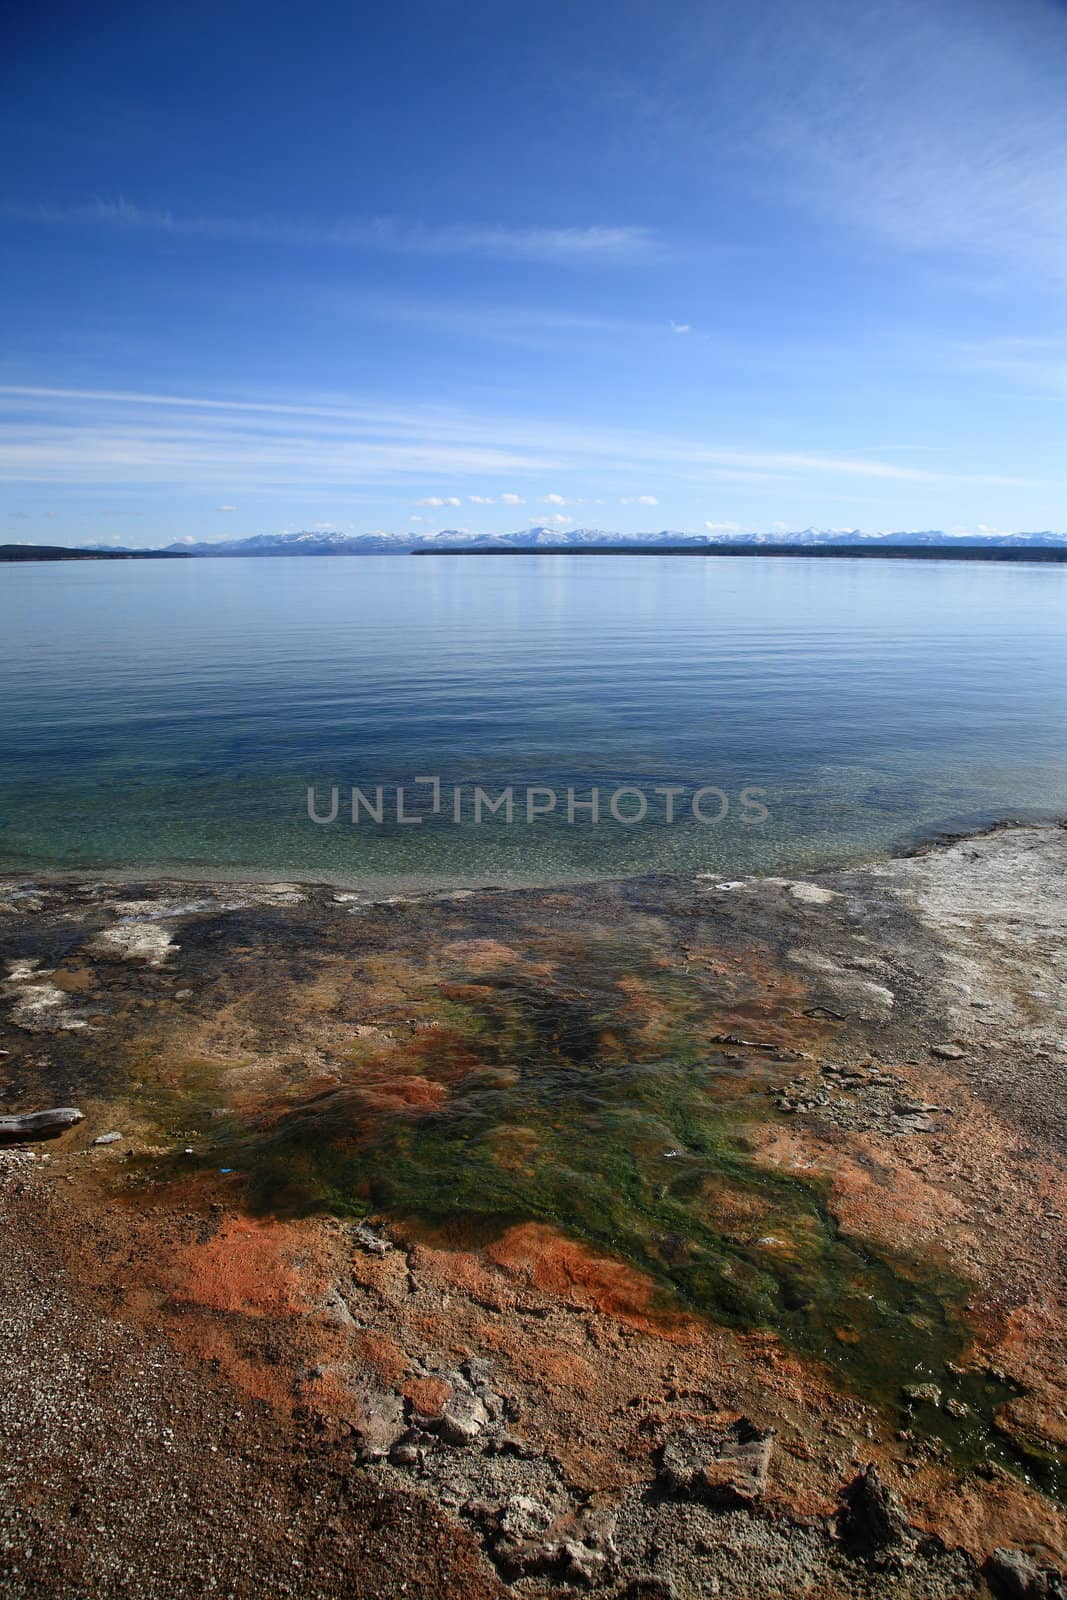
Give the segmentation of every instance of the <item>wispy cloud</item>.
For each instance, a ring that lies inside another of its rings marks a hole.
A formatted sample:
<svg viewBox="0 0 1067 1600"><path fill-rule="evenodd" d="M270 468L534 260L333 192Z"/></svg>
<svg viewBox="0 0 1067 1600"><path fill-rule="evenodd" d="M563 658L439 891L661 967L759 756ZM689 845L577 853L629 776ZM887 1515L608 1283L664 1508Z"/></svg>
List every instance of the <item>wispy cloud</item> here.
<svg viewBox="0 0 1067 1600"><path fill-rule="evenodd" d="M434 336L536 349L549 345L568 349L576 343L642 342L652 347L670 337L661 324L648 319L525 303L487 303L482 294L472 303L436 294L431 297L362 290L323 291L319 302L339 317L364 323L422 329Z"/></svg>
<svg viewBox="0 0 1067 1600"><path fill-rule="evenodd" d="M965 369L1007 378L1013 384L1038 392L1049 392L1059 395L1067 393L1067 340L1024 336L1003 336L963 345L959 350L959 360Z"/></svg>
<svg viewBox="0 0 1067 1600"><path fill-rule="evenodd" d="M638 430L593 428L581 423L436 408L382 406L335 397L248 399L0 385L0 479L90 484L194 484L224 492L389 483L418 495L422 508L459 507L460 495L441 492L440 481L462 477L486 484L519 478L537 487L562 472L595 475L602 487L621 486L638 475L689 483L760 483L821 478L926 485L954 483L1018 485L1022 480L993 472L962 473L851 454L736 446ZM582 503L582 496L553 490L537 495L542 504L556 509ZM523 496L510 489L495 496L501 506L521 505ZM657 497L643 493L632 496L638 504L653 505Z"/></svg>
<svg viewBox="0 0 1067 1600"><path fill-rule="evenodd" d="M909 248L957 251L1067 276L1067 137L1062 94L1067 58L1062 16L1029 0L1008 8L982 0L898 0L891 13L873 0L826 0L801 12L800 39L810 71L796 73L772 128L775 145L800 182L800 195L819 208L837 209Z"/></svg>
<svg viewBox="0 0 1067 1600"><path fill-rule="evenodd" d="M344 218L328 221L282 216L235 216L181 213L138 204L121 197L68 207L6 208L3 215L14 221L64 226L96 227L135 233L144 232L210 241L341 248L429 256L474 256L574 266L657 257L664 249L653 230L643 226L594 224L585 227L456 222L432 224L392 217Z"/></svg>
<svg viewBox="0 0 1067 1600"><path fill-rule="evenodd" d="M790 209L820 214L912 251L950 255L959 263L1005 265L1026 274L1067 278L1067 121L1063 113L1063 86L1067 78L1067 38L1062 5L1050 0L896 0L890 7L878 0L769 0L755 8L744 0L722 0L697 19L690 9L665 28L662 57L648 62L642 80L619 81L603 89L616 115L625 107L636 153L670 166L672 181L688 155L695 176L730 165L739 184Z"/></svg>

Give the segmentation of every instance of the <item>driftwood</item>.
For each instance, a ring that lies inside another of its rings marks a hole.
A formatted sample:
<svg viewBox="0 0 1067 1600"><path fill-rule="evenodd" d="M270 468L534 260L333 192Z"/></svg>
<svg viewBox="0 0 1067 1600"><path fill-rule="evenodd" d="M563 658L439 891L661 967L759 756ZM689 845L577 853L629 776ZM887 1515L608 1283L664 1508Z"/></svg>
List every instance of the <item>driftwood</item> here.
<svg viewBox="0 0 1067 1600"><path fill-rule="evenodd" d="M779 1051L784 1047L778 1043L748 1039L732 1033L725 1033L712 1036L710 1042L714 1044L729 1045L767 1051Z"/></svg>
<svg viewBox="0 0 1067 1600"><path fill-rule="evenodd" d="M19 1116L0 1115L0 1145L53 1138L85 1119L83 1113L75 1108L57 1108Z"/></svg>

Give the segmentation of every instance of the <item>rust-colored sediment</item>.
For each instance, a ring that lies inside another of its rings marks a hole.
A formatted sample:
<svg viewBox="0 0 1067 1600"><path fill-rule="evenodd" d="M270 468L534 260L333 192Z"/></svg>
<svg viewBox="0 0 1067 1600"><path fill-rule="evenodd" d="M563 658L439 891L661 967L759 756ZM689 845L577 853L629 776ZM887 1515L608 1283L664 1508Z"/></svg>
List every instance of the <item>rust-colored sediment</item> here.
<svg viewBox="0 0 1067 1600"><path fill-rule="evenodd" d="M86 1093L87 1124L51 1149L11 1201L13 1226L48 1227L51 1251L89 1305L269 1410L283 1431L312 1425L335 1444L346 1439L369 1395L396 1396L408 1415L439 1425L463 1361L488 1359L521 1449L557 1464L572 1493L600 1506L653 1479L662 1442L686 1429L727 1426L741 1416L778 1431L763 1506L772 1515L827 1526L845 1484L872 1460L900 1494L912 1525L981 1562L1000 1545L1061 1565L1067 1557L1067 1518L1059 1504L999 1465L977 1472L916 1444L903 1422L767 1331L732 1331L680 1306L636 1266L544 1222L503 1220L495 1229L377 1216L382 1253L334 1218L249 1216L238 1178L198 1167L182 1177L127 1156L200 1141L217 1108L269 1130L309 1104L353 1103L352 1149L385 1127L434 1117L472 1073L506 1090L514 1081L428 1002L492 1010L502 972L533 986L562 982L593 932L618 937L621 892L607 888L592 909L581 893L544 893L531 910L491 907L495 923L514 923L508 938L471 933L475 910L429 912L401 939L401 907L349 949L349 925L331 926L320 951L289 968L284 954L248 941L241 961L217 944L192 1004L174 1000L183 979L147 987L138 967L102 969L67 956L52 978L73 1006L106 1001L123 1033L123 1075ZM1012 1073L1018 1015L999 1014L966 1031L982 961L991 994L1002 979L1003 952L976 944L966 1001L953 986L952 965L905 974L925 998L898 1002L892 1017L856 1018L854 979L906 990L902 949L809 905L799 907L783 887L760 911L784 924L780 940L749 937L735 902L701 910L722 936L686 937L641 907L632 925L648 949L648 969L616 976L617 1010L595 1035L598 1058L615 1063L638 1041L654 1050L692 1018L662 976L695 971L720 987L706 1045L722 1066L722 1100L741 1105L757 1085L765 1107L742 1124L755 1167L824 1182L831 1214L845 1234L967 1283L968 1365L1005 1376L1019 1389L996 1419L1002 1434L1037 1450L1067 1449L1067 1396L1061 1217L1067 1214L1067 1172L1060 1147L988 1084ZM825 1064L868 1063L892 1076L896 1101L940 1107L931 1131L910 1132L847 1107L777 1113L778 1085L788 1079L801 1106L826 1083ZM760 1232L766 1200L724 1178L706 1182L700 1199L706 1221L732 1237ZM492 1156L503 1172L532 1173L544 1155L539 1127L507 1124L495 1131ZM1061 993L1035 953L1031 987L1057 995L1018 1042L1021 1052L1051 1051ZM21 1063L94 1049L83 1035L27 1036L8 1030ZM123 1146L95 1152L89 1138L122 1117ZM931 1041L960 1039L960 1063L930 1054ZM483 1564L470 1593L497 1593L496 1576ZM818 948L824 966L803 966L794 952ZM182 1089L196 1077L196 1095L183 1119Z"/></svg>

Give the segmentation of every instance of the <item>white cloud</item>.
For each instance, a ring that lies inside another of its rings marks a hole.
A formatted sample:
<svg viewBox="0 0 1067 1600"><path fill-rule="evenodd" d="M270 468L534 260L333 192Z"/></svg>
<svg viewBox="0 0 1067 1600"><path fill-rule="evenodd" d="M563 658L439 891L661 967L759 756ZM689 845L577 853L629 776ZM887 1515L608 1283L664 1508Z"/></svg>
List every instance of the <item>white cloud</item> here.
<svg viewBox="0 0 1067 1600"><path fill-rule="evenodd" d="M583 227L515 226L493 223L464 223L428 224L392 217L341 218L326 222L309 222L286 216L183 215L164 209L143 206L120 198L71 207L5 208L3 215L23 221L43 224L104 227L127 232L150 232L215 241L255 244L273 243L431 256L480 256L568 265L582 265L657 258L662 248L653 230L643 226L595 224Z"/></svg>
<svg viewBox="0 0 1067 1600"><path fill-rule="evenodd" d="M742 526L735 522L717 522L709 520L704 520L704 529L710 532L725 532L734 533L742 531Z"/></svg>
<svg viewBox="0 0 1067 1600"><path fill-rule="evenodd" d="M672 320L670 323L671 330L676 334L684 335L691 332L691 325L688 323L678 323Z"/></svg>
<svg viewBox="0 0 1067 1600"><path fill-rule="evenodd" d="M574 518L568 515L560 513L555 513L550 519L554 524L561 525L567 525L574 522Z"/></svg>
<svg viewBox="0 0 1067 1600"><path fill-rule="evenodd" d="M646 506L658 506L658 501L657 497L649 494L645 494L637 496L637 503Z"/></svg>
<svg viewBox="0 0 1067 1600"><path fill-rule="evenodd" d="M712 483L832 480L929 486L954 484L1022 486L1027 480L997 473L938 470L934 456L926 468L841 452L736 446L639 429L600 429L583 421L553 420L416 405L402 407L330 396L294 399L230 398L0 385L0 480L90 485L177 484L231 492L323 491L386 483L408 493L435 476L468 481L520 474L541 483L560 470L611 481L632 473L706 489ZM434 494L417 501L417 508L460 507L459 495ZM541 498L544 505L560 508L578 503L554 492ZM521 505L522 497L513 491L498 496L501 505Z"/></svg>
<svg viewBox="0 0 1067 1600"><path fill-rule="evenodd" d="M222 513L230 513L235 512L239 509L236 505L226 504L221 504L216 507L216 511Z"/></svg>
<svg viewBox="0 0 1067 1600"><path fill-rule="evenodd" d="M480 495L472 495L467 497L471 503L481 505L491 505L495 503L494 498Z"/></svg>

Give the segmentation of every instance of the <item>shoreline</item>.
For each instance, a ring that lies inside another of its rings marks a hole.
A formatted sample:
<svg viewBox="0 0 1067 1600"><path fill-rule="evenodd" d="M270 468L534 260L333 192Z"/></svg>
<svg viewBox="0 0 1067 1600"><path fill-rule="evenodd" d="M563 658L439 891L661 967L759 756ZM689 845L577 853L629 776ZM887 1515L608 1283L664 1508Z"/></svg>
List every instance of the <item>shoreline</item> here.
<svg viewBox="0 0 1067 1600"><path fill-rule="evenodd" d="M56 886L90 884L227 887L337 891L363 896L374 903L551 890L574 890L601 884L620 884L658 878L686 881L699 877L730 878L730 867L703 872L657 871L555 879L495 881L449 875L431 878L421 874L371 875L332 874L307 876L258 867L209 869L200 864L184 868L155 863L136 867L107 867L11 866L0 861L0 886L39 883ZM815 877L919 856L968 839L978 839L1016 828L1067 828L1067 815L1040 813L1030 817L1002 816L971 828L949 829L940 826L918 830L912 837L880 852L857 846L856 851L823 862L793 861L766 872L744 872L743 877L770 878L785 872Z"/></svg>
<svg viewBox="0 0 1067 1600"><path fill-rule="evenodd" d="M334 1600L342 1571L368 1594L531 1595L672 1593L763 1600L819 1594L945 1600L985 1595L994 1550L1013 1550L1034 1569L1067 1563L1067 1490L1027 1482L1067 1456L1067 1324L1061 1217L1067 1210L1063 1089L1067 1074L1067 830L1005 822L959 837L929 839L894 857L801 878L667 876L379 902L334 897L333 887L259 884L232 898L142 876L136 901L118 883L37 883L37 894L2 893L2 1112L31 1111L47 1093L87 1119L49 1144L0 1152L0 1198L12 1267L0 1291L0 1326L49 1328L32 1363L0 1351L0 1395L18 1492L0 1519L24 1576L8 1579L13 1596L118 1595L52 1485L101 1473L118 1451L120 1484L90 1515L128 1555L123 1583L138 1600L180 1593L179 1570L216 1571L224 1594L289 1593L272 1545L269 1474L304 1475L286 1514L299 1593ZM207 1519L193 1530L171 1511L176 1485L242 1533L229 1567ZM92 1346L93 1392L73 1390L68 1350L79 1326ZM386 1568L357 1545L378 1515L392 1528ZM41 1554L58 1535L72 1541L70 1581ZM335 1508L327 1547L311 1531L315 1495ZM158 1464L139 1447L178 1416ZM122 1399L128 1363L159 1381ZM134 1549L143 1505L162 1537ZM191 1383L205 1426L175 1397ZM240 1454L265 1466L225 1480ZM746 1284L758 1300L739 1315L733 1300Z"/></svg>

